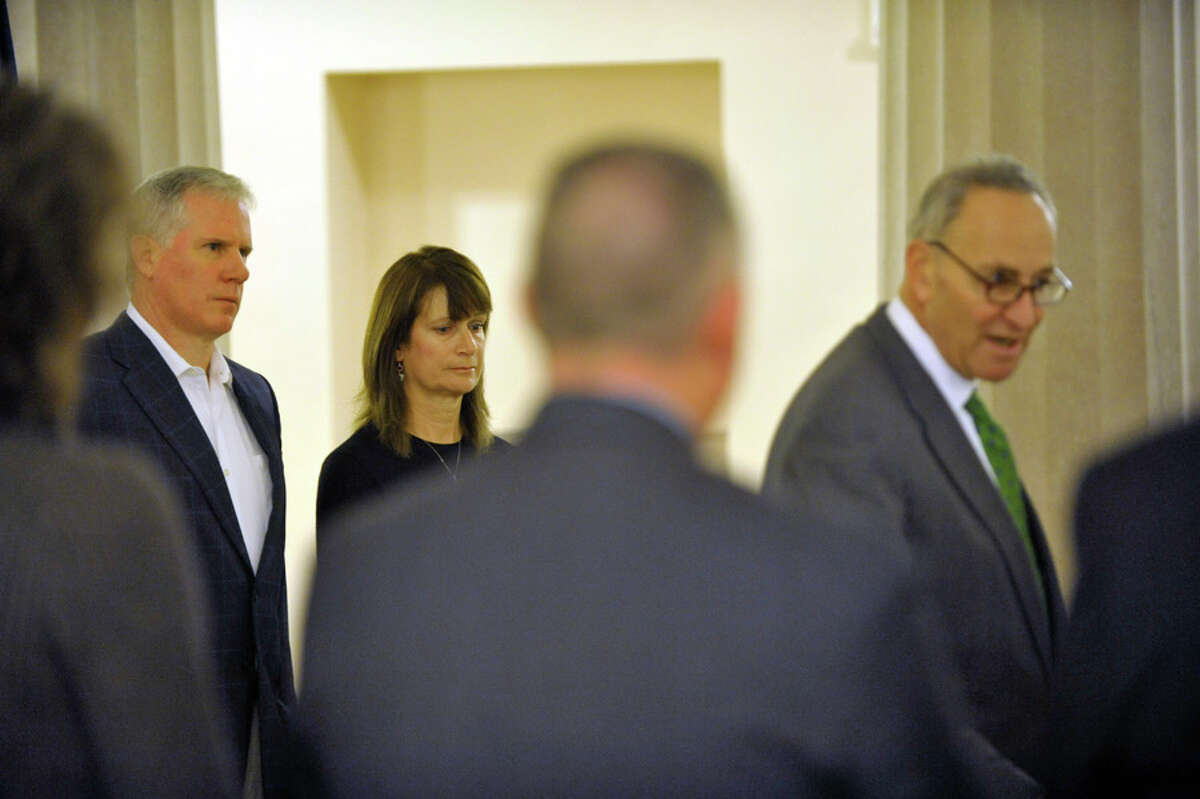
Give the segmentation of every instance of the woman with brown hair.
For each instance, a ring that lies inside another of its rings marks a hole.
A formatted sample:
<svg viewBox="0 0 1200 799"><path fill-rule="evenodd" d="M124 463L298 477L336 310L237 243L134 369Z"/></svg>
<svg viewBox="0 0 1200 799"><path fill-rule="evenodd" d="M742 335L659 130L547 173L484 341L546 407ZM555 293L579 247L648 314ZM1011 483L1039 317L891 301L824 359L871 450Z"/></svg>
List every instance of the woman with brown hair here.
<svg viewBox="0 0 1200 799"><path fill-rule="evenodd" d="M489 449L508 449L509 445L491 433L482 380L487 329L492 308L490 292L480 270L470 259L450 248L426 246L397 260L382 277L373 301L363 346L363 384L357 430L324 460L317 488L317 537L335 514L403 479L433 470L454 481L470 460Z"/></svg>

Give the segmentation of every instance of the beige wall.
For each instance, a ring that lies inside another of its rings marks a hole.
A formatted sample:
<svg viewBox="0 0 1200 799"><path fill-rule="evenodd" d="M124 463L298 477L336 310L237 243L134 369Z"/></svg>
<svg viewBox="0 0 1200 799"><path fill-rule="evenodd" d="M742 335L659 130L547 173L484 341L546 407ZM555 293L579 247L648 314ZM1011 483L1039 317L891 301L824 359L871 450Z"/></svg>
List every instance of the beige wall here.
<svg viewBox="0 0 1200 799"><path fill-rule="evenodd" d="M345 427L349 352L357 353L352 331L370 274L342 275L342 261L374 270L417 240L405 232L423 225L430 236L463 235L486 272L521 267L529 208L526 179L467 197L391 197L375 215L353 184L329 179L362 167L354 147L383 149L401 175L429 141L410 129L356 144L354 132L377 124L371 105L352 101L354 93L375 91L365 83L345 90L329 74L407 72L650 64L716 64L719 75L719 129L724 158L746 219L748 293L742 364L727 411L727 467L738 480L757 485L774 425L798 383L851 324L866 315L878 297L876 235L878 70L869 41L869 3L828 0L747 0L743 2L530 0L521 3L475 0L371 2L367 0L215 0L223 167L248 179L258 197L250 280L232 342L233 355L270 377L280 400L289 495L288 552L293 612L303 609L312 547L313 505L318 467ZM459 153L447 147L423 162L444 173L496 169L493 145L464 126ZM489 354L489 391L498 408L508 401L498 376L538 357L532 342L507 355L496 329ZM509 142L528 130L564 143L576 132L569 119L513 119ZM498 298L497 319L516 319L520 310L511 291ZM510 154L525 176L543 151L518 148ZM473 116L460 106L429 100L429 114ZM478 85L445 89L475 93L492 78L481 72ZM389 78L381 91L416 91ZM360 213L336 214L343 205Z"/></svg>

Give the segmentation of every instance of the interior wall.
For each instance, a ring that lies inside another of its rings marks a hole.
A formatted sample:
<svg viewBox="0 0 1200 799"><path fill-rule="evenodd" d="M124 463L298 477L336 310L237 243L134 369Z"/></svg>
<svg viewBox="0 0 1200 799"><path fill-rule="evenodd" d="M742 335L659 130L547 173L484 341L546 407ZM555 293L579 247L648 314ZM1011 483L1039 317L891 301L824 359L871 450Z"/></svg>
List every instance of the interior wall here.
<svg viewBox="0 0 1200 799"><path fill-rule="evenodd" d="M735 479L757 487L774 427L797 385L852 324L866 316L878 297L876 245L878 78L868 1L750 0L738 3L677 0L649 3L629 0L587 4L558 0L449 0L442 2L355 0L215 0L223 167L249 181L259 199L253 218L255 254L232 344L235 357L269 377L280 400L289 501L288 556L294 635L299 636L307 593L317 472L345 420L345 397L335 399L335 385L344 385L350 359L337 353L356 351L350 320L362 311L341 303L356 279L332 268L334 230L359 221L333 221L331 205L360 202L355 182L331 183L331 166L363 144L330 122L330 74L716 62L720 72L720 128L726 164L744 218L747 290L740 366L728 404L727 468ZM494 220L521 211L485 197L482 205L467 203L454 212L475 241L494 240L483 268L505 258L523 266L523 251ZM445 169L488 169L474 162L487 143L467 138L471 157L454 160L449 152L432 160ZM397 238L379 254L356 253L376 269L411 242ZM394 138L378 140L398 158L407 147L426 147L393 130ZM434 193L419 210L387 212L390 219L446 208ZM428 108L472 124L469 108ZM521 314L513 297L506 297L497 318ZM513 119L513 126L551 127L533 119ZM504 368L493 348L488 369ZM491 382L490 395L500 402L500 384ZM502 156L521 160L524 147Z"/></svg>

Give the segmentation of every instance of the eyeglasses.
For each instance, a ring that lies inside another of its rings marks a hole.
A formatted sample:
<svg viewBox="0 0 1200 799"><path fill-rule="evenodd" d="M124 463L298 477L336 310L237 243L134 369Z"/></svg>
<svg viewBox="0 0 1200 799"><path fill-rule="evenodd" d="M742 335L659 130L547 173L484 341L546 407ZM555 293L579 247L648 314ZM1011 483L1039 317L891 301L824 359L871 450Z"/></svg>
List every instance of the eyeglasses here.
<svg viewBox="0 0 1200 799"><path fill-rule="evenodd" d="M992 279L984 277L943 243L932 239L928 244L941 250L976 279L984 285L987 299L995 304L1008 305L1017 302L1025 291L1029 291L1036 306L1047 306L1059 303L1072 288L1072 282L1057 266L1053 267L1051 274L1037 278L1033 283L1027 285L1020 282L1018 275L1014 270L1002 268L995 269Z"/></svg>

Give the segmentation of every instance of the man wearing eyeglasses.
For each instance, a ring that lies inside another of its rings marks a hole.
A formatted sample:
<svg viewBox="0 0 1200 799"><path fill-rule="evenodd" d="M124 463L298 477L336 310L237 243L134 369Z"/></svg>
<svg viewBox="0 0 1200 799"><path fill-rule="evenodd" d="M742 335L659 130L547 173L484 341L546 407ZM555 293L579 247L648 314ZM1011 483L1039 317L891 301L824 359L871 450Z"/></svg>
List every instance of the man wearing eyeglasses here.
<svg viewBox="0 0 1200 799"><path fill-rule="evenodd" d="M1038 796L1043 792L1034 779L1046 721L1047 685L1066 612L1039 518L1019 480L1014 457L1003 432L975 392L979 381L999 382L1013 374L1048 306L1064 299L1071 281L1054 265L1056 214L1049 192L1023 165L1006 156L992 156L953 167L936 178L925 191L911 224L905 272L899 295L850 332L802 386L778 426L769 457L763 491L783 501L818 507L835 518L871 514L877 536L907 542L918 578L928 587L945 627L950 659L960 673L971 728L963 731L962 746L997 796Z"/></svg>

